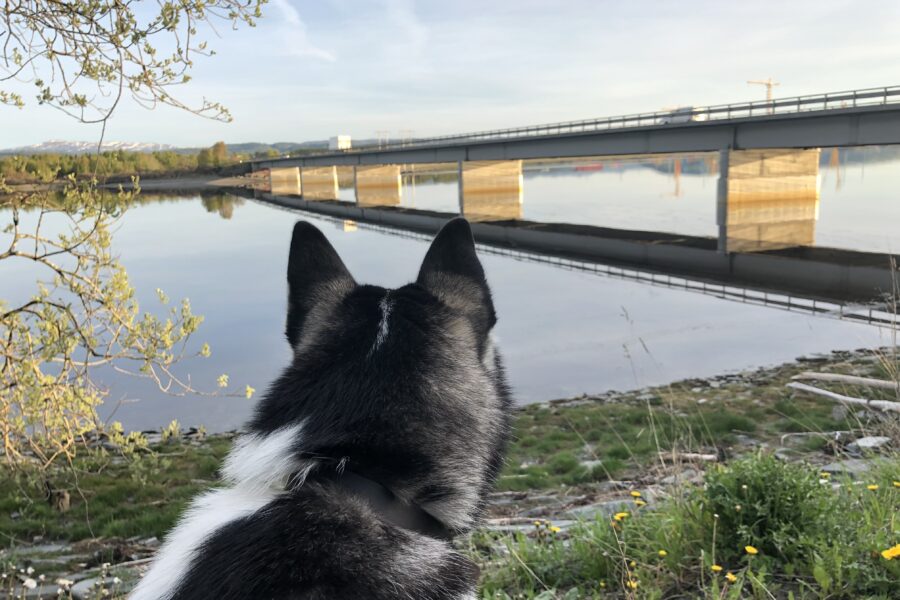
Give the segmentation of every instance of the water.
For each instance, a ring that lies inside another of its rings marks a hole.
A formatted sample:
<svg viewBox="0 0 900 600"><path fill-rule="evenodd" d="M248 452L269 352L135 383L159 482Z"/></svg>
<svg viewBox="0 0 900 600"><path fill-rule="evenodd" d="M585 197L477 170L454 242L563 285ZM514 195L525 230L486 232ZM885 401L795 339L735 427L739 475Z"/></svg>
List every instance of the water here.
<svg viewBox="0 0 900 600"><path fill-rule="evenodd" d="M496 331L517 401L523 403L616 389L629 389L783 362L804 354L889 344L890 332L877 327L721 299L695 292L661 287L483 252L482 258L495 298L499 321ZM188 195L170 202L146 203L128 211L119 224L113 244L134 283L143 308L161 312L155 291L159 287L175 300L186 296L205 321L192 343L194 350L209 341L212 358L188 358L179 369L198 389L215 390L218 375L228 373L234 393L250 385L261 392L290 359L283 332L286 298L285 272L291 227L296 218L309 220L324 231L358 281L396 287L414 278L428 242L422 238L388 234L362 225L345 228L343 222L232 197L206 198ZM684 175L678 183L658 166L578 172L566 167L525 173L524 217L532 220L582 222L606 226L715 236L716 175ZM899 173L897 161L842 165L840 190L834 185L838 169L823 168L821 210L815 233L820 244L880 252L900 249L900 203L894 194ZM241 397L169 397L142 379L104 374L111 392L103 416L112 414L128 428L155 428L176 417L184 425L204 425L212 431L236 428L249 416L253 402ZM434 210L455 210L456 184L406 182L403 204ZM34 273L21 265L0 265L0 297L17 299L31 294Z"/></svg>

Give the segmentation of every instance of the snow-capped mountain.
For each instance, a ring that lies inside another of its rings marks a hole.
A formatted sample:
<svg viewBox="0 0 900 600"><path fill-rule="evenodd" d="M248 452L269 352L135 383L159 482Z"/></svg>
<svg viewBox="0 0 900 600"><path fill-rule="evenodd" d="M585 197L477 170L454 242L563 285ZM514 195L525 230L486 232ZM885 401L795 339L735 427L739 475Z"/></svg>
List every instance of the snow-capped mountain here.
<svg viewBox="0 0 900 600"><path fill-rule="evenodd" d="M75 154L95 152L97 148L97 142L56 140L50 140L42 143L14 148L0 150L0 154L35 154L44 153ZM155 143L107 141L103 143L102 151L113 151L120 150L134 152L148 152L166 150L174 150L175 146Z"/></svg>

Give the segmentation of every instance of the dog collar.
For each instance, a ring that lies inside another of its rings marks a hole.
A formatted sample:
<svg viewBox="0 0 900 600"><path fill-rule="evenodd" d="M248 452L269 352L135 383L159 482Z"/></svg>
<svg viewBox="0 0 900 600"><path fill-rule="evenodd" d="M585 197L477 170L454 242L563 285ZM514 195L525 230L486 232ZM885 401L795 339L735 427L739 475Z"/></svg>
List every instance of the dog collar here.
<svg viewBox="0 0 900 600"><path fill-rule="evenodd" d="M335 471L320 473L320 477L328 479L339 487L366 502L370 508L386 521L396 526L438 539L451 540L453 536L450 530L436 518L417 505L405 502L399 498L385 486L377 482L347 470Z"/></svg>

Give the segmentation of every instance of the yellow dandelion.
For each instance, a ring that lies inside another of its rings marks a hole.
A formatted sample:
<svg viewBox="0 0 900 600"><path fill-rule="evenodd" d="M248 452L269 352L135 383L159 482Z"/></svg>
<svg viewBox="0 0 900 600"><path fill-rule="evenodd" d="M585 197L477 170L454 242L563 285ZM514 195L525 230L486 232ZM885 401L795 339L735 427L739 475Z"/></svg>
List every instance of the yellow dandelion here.
<svg viewBox="0 0 900 600"><path fill-rule="evenodd" d="M658 551L658 556L661 558L665 558L668 554L666 550L662 549Z"/></svg>
<svg viewBox="0 0 900 600"><path fill-rule="evenodd" d="M885 550L880 553L886 560L891 560L900 557L900 543L890 548Z"/></svg>
<svg viewBox="0 0 900 600"><path fill-rule="evenodd" d="M737 578L733 573L730 572L726 573L725 577L729 583L733 583L737 581Z"/></svg>
<svg viewBox="0 0 900 600"><path fill-rule="evenodd" d="M634 560L630 561L629 566L630 568L634 568L638 565L637 564Z"/></svg>
<svg viewBox="0 0 900 600"><path fill-rule="evenodd" d="M720 573L723 569L722 565L714 564L711 566L711 570L715 573Z"/></svg>
<svg viewBox="0 0 900 600"><path fill-rule="evenodd" d="M821 472L820 474L820 478L823 479L829 479L831 474L827 472Z"/></svg>
<svg viewBox="0 0 900 600"><path fill-rule="evenodd" d="M606 587L606 583L603 581L602 580L599 584L600 589L601 588L605 588Z"/></svg>
<svg viewBox="0 0 900 600"><path fill-rule="evenodd" d="M638 588L639 586L638 581L636 580L631 579L626 582L626 586L630 589L634 590Z"/></svg>
<svg viewBox="0 0 900 600"><path fill-rule="evenodd" d="M559 533L561 530L562 529L558 526L553 526L549 528L551 532L555 533Z"/></svg>
<svg viewBox="0 0 900 600"><path fill-rule="evenodd" d="M750 555L757 555L758 553L758 549L753 546L749 545L748 544L745 548L746 553Z"/></svg>
<svg viewBox="0 0 900 600"><path fill-rule="evenodd" d="M875 484L870 484L866 486L869 491L876 491L879 489L879 485Z"/></svg>
<svg viewBox="0 0 900 600"><path fill-rule="evenodd" d="M541 527L542 523L541 521L537 520L533 522L534 527L539 528L537 527Z"/></svg>
<svg viewBox="0 0 900 600"><path fill-rule="evenodd" d="M898 488L900 488L900 481L893 481L893 487Z"/></svg>
<svg viewBox="0 0 900 600"><path fill-rule="evenodd" d="M615 522L616 521L620 522L622 521L629 517L629 513L627 512L619 512L614 515Z"/></svg>
<svg viewBox="0 0 900 600"><path fill-rule="evenodd" d="M647 503L643 500L639 498L634 501L636 506L640 508L641 507L646 506Z"/></svg>
<svg viewBox="0 0 900 600"><path fill-rule="evenodd" d="M631 491L630 494L633 498L640 498L642 495L640 491L634 490L635 491Z"/></svg>

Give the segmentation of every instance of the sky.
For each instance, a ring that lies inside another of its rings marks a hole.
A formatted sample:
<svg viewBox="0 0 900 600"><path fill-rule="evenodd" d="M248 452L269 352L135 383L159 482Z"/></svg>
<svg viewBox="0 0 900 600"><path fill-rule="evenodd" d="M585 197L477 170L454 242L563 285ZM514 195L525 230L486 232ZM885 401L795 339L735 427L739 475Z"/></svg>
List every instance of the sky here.
<svg viewBox="0 0 900 600"><path fill-rule="evenodd" d="M166 107L149 111L130 101L120 105L107 127L106 140L165 143L180 146L207 146L220 139L229 143L318 140L339 134L368 139L386 130L390 137L444 134L658 110L686 105L699 106L764 98L765 88L746 84L748 79L777 79L776 96L789 96L900 84L900 2L849 0L723 2L719 1L557 1L270 0L256 28L219 27L206 37L217 55L197 60L190 83L177 89L176 97L194 105L203 97L225 103L235 118L227 125ZM0 149L55 140L97 140L101 132L97 126L80 124L52 109L32 102L22 111L0 105Z"/></svg>

